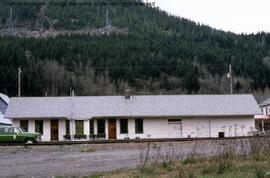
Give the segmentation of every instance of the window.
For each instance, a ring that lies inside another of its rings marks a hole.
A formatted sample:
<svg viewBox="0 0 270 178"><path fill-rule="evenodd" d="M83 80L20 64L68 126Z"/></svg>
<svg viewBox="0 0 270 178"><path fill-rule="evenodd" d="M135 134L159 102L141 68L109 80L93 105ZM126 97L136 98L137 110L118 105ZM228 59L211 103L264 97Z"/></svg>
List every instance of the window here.
<svg viewBox="0 0 270 178"><path fill-rule="evenodd" d="M0 128L0 133L13 133L14 132L14 128L10 127L2 127L4 128Z"/></svg>
<svg viewBox="0 0 270 178"><path fill-rule="evenodd" d="M143 133L143 119L135 119L135 133Z"/></svg>
<svg viewBox="0 0 270 178"><path fill-rule="evenodd" d="M264 130L268 130L266 131L270 130L270 123L264 123Z"/></svg>
<svg viewBox="0 0 270 178"><path fill-rule="evenodd" d="M120 133L123 134L127 134L128 132L128 119L120 119Z"/></svg>
<svg viewBox="0 0 270 178"><path fill-rule="evenodd" d="M93 134L94 134L94 120L91 119L89 123L90 124L89 129L90 127L90 135Z"/></svg>
<svg viewBox="0 0 270 178"><path fill-rule="evenodd" d="M218 132L218 137L220 138L224 138L225 137L225 133L223 132Z"/></svg>
<svg viewBox="0 0 270 178"><path fill-rule="evenodd" d="M66 120L66 135L70 135L70 120Z"/></svg>
<svg viewBox="0 0 270 178"><path fill-rule="evenodd" d="M8 133L14 133L14 129L15 128L12 127L8 128Z"/></svg>
<svg viewBox="0 0 270 178"><path fill-rule="evenodd" d="M77 120L75 121L76 129L76 135L83 135L84 132L83 121Z"/></svg>
<svg viewBox="0 0 270 178"><path fill-rule="evenodd" d="M26 132L28 132L28 120L21 120L20 123L20 127Z"/></svg>
<svg viewBox="0 0 270 178"><path fill-rule="evenodd" d="M35 132L39 133L43 135L43 120L36 120L35 123Z"/></svg>
<svg viewBox="0 0 270 178"><path fill-rule="evenodd" d="M105 120L97 120L97 130L98 134L105 134Z"/></svg>
<svg viewBox="0 0 270 178"><path fill-rule="evenodd" d="M3 127L1 128L0 129L0 133L5 133L5 128Z"/></svg>
<svg viewBox="0 0 270 178"><path fill-rule="evenodd" d="M180 119L168 119L168 123L170 124L170 123L174 124L175 123L181 123L183 121Z"/></svg>

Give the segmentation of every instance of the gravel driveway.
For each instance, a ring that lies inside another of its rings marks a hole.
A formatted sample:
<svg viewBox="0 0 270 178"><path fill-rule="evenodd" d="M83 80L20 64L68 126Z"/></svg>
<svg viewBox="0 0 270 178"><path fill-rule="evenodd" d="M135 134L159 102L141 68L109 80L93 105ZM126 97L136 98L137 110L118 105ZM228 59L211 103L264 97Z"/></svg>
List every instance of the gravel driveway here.
<svg viewBox="0 0 270 178"><path fill-rule="evenodd" d="M119 144L83 145L53 146L4 146L0 147L0 177L39 177L68 176L86 176L98 172L109 171L127 168L135 168L140 165L142 156L149 144L145 143L125 143ZM228 143L224 141L200 141L198 142L181 142L159 143L151 143L150 148L160 148L164 153L169 151L173 148L174 152L181 154L184 157L195 152L197 153L210 155L215 153L222 147Z"/></svg>

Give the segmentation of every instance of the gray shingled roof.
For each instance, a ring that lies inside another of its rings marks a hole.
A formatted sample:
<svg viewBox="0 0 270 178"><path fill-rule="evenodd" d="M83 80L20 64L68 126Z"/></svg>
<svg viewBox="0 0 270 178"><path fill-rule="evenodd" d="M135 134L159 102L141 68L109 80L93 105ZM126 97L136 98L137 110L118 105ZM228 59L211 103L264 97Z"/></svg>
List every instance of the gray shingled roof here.
<svg viewBox="0 0 270 178"><path fill-rule="evenodd" d="M265 100L258 105L262 107L265 106L270 105L270 98L269 98Z"/></svg>
<svg viewBox="0 0 270 178"><path fill-rule="evenodd" d="M10 118L59 118L63 117L65 118L86 119L94 117L138 117L157 116L155 117L164 116L224 116L251 115L260 114L260 110L257 103L252 95L158 95L154 96L132 96L130 100L127 99L123 96L100 96L78 97L31 97L11 98L5 117Z"/></svg>

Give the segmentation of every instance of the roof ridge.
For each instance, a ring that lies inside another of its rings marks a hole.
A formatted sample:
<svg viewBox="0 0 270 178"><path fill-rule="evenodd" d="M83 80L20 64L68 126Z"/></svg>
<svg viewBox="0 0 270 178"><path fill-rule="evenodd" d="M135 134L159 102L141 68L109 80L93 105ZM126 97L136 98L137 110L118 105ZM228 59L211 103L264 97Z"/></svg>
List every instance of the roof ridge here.
<svg viewBox="0 0 270 178"><path fill-rule="evenodd" d="M192 96L204 96L208 97L213 96L253 96L253 94L201 94L185 95L171 95L167 94L169 95L133 95L131 96L137 97L144 96L142 97L152 96L156 97L167 96L165 97L174 96L181 96L185 97ZM30 98L28 99L35 98L69 98L74 97L72 96L29 96L31 97L25 96L27 97L10 97L13 98L19 99ZM98 96L97 95L93 96L74 96L76 98L89 97L124 97L124 95L102 95Z"/></svg>

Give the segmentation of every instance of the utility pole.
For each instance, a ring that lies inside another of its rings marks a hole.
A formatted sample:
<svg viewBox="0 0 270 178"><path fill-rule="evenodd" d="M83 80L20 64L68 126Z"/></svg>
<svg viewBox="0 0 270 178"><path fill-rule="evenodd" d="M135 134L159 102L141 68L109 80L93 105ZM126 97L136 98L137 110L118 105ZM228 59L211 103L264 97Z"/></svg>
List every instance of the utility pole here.
<svg viewBox="0 0 270 178"><path fill-rule="evenodd" d="M110 6L110 2L108 0L107 4L106 15L106 22L105 27L107 36L108 35L110 35L112 27L112 23L110 17L110 8L111 10Z"/></svg>
<svg viewBox="0 0 270 178"><path fill-rule="evenodd" d="M9 19L8 17L7 23L8 33L12 35L14 32L13 16L13 10L11 6L10 10Z"/></svg>
<svg viewBox="0 0 270 178"><path fill-rule="evenodd" d="M21 71L22 73L20 66L18 69L18 97L21 97Z"/></svg>
<svg viewBox="0 0 270 178"><path fill-rule="evenodd" d="M229 73L227 75L228 80L229 78L230 90L230 94L231 94L235 93L233 91L233 77L232 66L230 63L229 68Z"/></svg>
<svg viewBox="0 0 270 178"><path fill-rule="evenodd" d="M71 115L72 113L70 124L70 132L71 140L74 141L75 129L75 125L74 110L74 99L75 93L73 89L71 92L71 103L72 101L71 108L71 113L72 111Z"/></svg>
<svg viewBox="0 0 270 178"><path fill-rule="evenodd" d="M110 18L109 9L107 9L106 12L106 29L109 30L110 30L112 26Z"/></svg>

